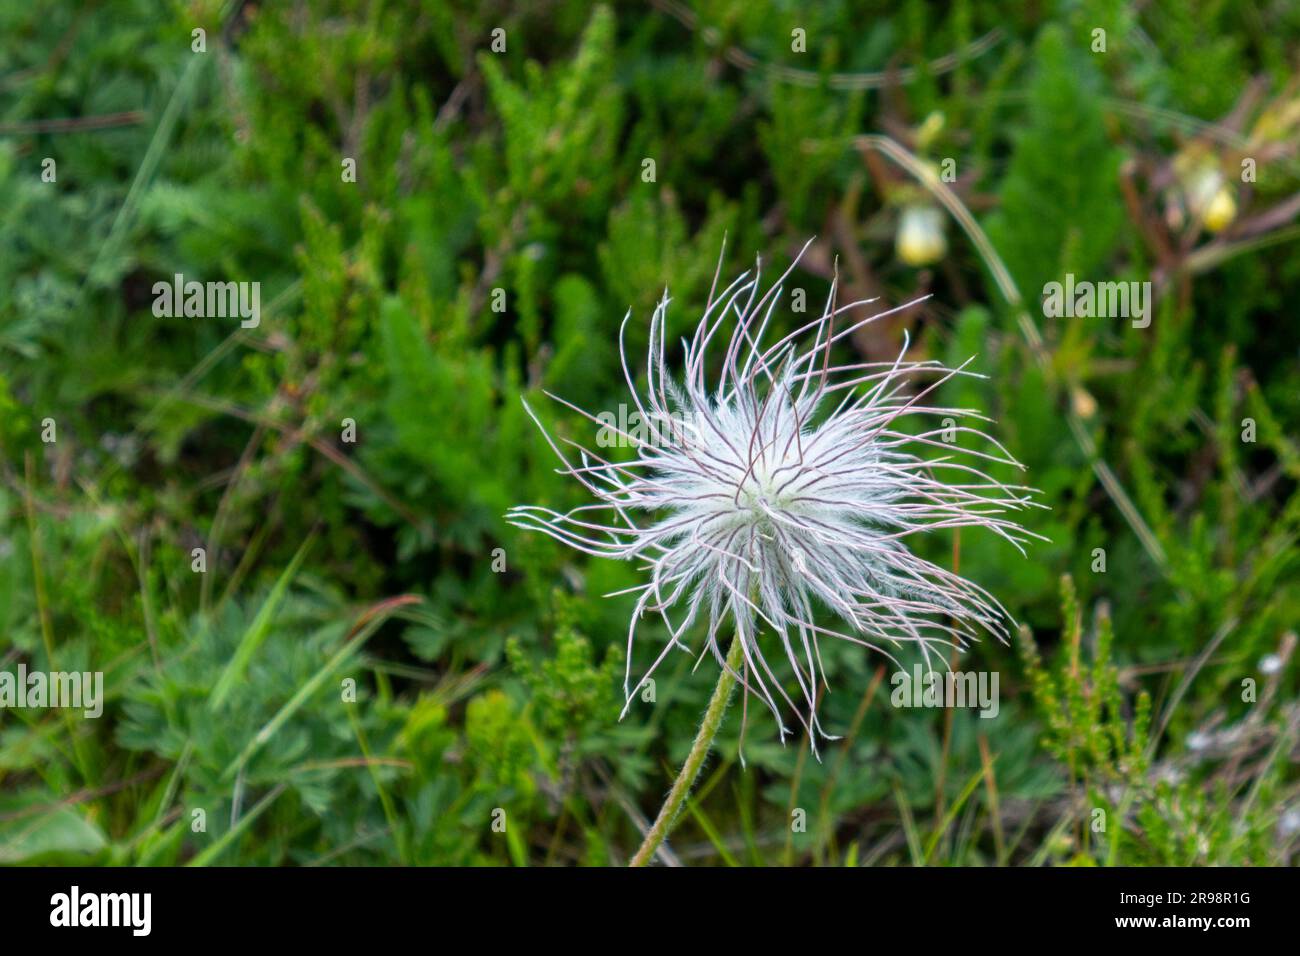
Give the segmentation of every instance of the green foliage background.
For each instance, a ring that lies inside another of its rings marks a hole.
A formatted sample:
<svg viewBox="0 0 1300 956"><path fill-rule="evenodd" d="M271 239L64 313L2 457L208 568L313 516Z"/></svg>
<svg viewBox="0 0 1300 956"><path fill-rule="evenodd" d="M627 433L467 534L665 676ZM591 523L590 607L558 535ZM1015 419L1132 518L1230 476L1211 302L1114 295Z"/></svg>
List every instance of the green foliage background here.
<svg viewBox="0 0 1300 956"><path fill-rule="evenodd" d="M667 285L678 332L699 315L725 234L734 274L760 252L775 270L809 237L891 304L934 293L908 320L916 355L975 364L991 378L953 383L945 399L984 409L1052 508L1029 519L1049 540L1028 557L972 535L959 542L960 571L993 591L1027 628L1016 648L983 643L957 664L1001 674L1000 714L891 708L884 661L828 648L824 724L845 736L817 761L752 708L742 771L734 717L670 846L683 864L1291 864L1298 846L1296 666L1287 641L1300 619L1300 358L1298 234L1288 223L1170 267L1127 205L1128 170L1159 165L1200 137L1234 178L1241 137L1209 136L1254 79L1266 93L1264 116L1293 137L1300 13L1293 4L866 2L533 3L352 0L283 4L121 2L0 6L0 669L103 670L108 701L98 721L65 710L0 710L0 863L602 865L627 861L690 742L712 680L683 654L659 675L656 698L618 721L629 598L600 597L637 582L636 569L587 559L503 522L513 503L580 504L520 399L560 434L589 438L586 422L543 397L543 388L597 410L624 402L616 329L630 307L629 352L643 349L648 311ZM925 270L903 265L893 251L900 206L933 196L915 177L869 158L853 137L880 131L933 162L955 157L960 194L1029 308L1024 315L994 279L990 258L949 219L946 256ZM1097 281L1166 277L1152 323L1042 317L1036 290L1067 273ZM153 315L152 285L173 276L261 282L262 324ZM1242 221L1300 190L1300 164L1286 152L1237 197ZM646 667L664 634L646 620L632 667ZM810 267L791 280L820 302L830 273ZM833 78L884 72L887 81L853 91ZM935 534L926 556L951 562L953 538ZM993 43L941 66L994 29ZM809 71L810 86L781 76L779 67ZM342 157L356 159L357 182L342 181ZM1138 191L1163 212L1157 180Z"/></svg>

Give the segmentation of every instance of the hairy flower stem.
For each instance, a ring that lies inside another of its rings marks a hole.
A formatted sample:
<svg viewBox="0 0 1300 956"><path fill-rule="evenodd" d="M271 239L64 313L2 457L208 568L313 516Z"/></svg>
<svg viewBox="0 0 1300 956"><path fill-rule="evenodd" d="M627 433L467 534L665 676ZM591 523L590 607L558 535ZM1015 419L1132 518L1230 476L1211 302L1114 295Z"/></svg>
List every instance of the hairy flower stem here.
<svg viewBox="0 0 1300 956"><path fill-rule="evenodd" d="M630 866L637 867L647 865L666 838L695 782L718 730L736 682L736 673L741 665L743 654L741 641L738 635L733 640L726 659L726 666L722 669L693 745L663 805L640 847L630 862Z"/></svg>

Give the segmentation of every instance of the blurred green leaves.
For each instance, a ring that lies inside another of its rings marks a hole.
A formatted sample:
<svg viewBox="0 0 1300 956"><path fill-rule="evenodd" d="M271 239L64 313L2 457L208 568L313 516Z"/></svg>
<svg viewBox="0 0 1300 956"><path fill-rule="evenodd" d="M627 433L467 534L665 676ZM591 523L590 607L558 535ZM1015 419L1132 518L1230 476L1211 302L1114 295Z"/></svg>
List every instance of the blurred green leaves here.
<svg viewBox="0 0 1300 956"><path fill-rule="evenodd" d="M671 654L621 722L623 667L639 676L668 635L650 614L626 662L628 616L639 568L589 559L503 521L512 504L583 504L523 407L525 399L566 452L596 426L543 395L544 389L598 412L629 401L616 345L625 314L630 377L640 381L649 311L668 290L669 358L703 306L726 236L725 276L762 261L769 276L814 234L819 238L790 282L818 309L838 268L843 289L890 306L933 292L906 320L913 352L989 376L946 382L941 401L990 415L990 430L1028 469L995 476L1039 487L1052 509L1030 519L1044 537L1023 559L1002 542L937 534L917 546L986 587L1034 632L1032 656L986 642L961 662L1001 673L1002 715L894 711L872 687L885 661L839 641L824 644L823 721L845 737L816 762L801 741L782 747L766 714L748 713L743 774L734 717L674 848L684 862L1005 862L1266 863L1295 858L1275 824L1296 799L1283 702L1297 695L1296 663L1279 650L1300 624L1300 360L1293 326L1276 318L1297 295L1300 269L1284 234L1194 275L1168 270L1151 327L1045 320L1036 305L1051 279L1144 280L1166 266L1122 188L1125 162L1150 170L1225 116L1253 76L1270 92L1277 128L1292 107L1295 17L1280 8L955 3L870 11L835 1L811 11L730 0L690 3L694 25L655 6L336 0L306 5L123 2L77 9L6 5L0 23L0 667L45 661L44 623L58 664L106 672L105 718L75 726L48 710L0 715L0 862L562 864L622 862L690 739L711 680L690 654ZM1041 365L962 232L948 229L948 255L924 270L894 263L891 181L849 144L860 133L881 133L932 159L955 159L955 193L987 227L1045 341ZM262 328L153 315L151 284L173 274L262 283ZM1130 491L1166 558L1154 563L1097 476L1102 461ZM1238 198L1282 201L1300 187L1286 158ZM1214 756L1189 744L1226 720L1251 747ZM1112 823L1102 840L1070 800L1087 795ZM808 320L786 301L771 320L780 335ZM873 73L858 93L832 87L829 73ZM912 140L934 112L947 117L939 143ZM1256 710L1239 698L1246 678L1275 694ZM1090 462L1065 416L1069 407L1098 451ZM209 53L189 51L194 18L208 30ZM836 361L869 361L862 342L845 341ZM1088 48L1094 23L1109 24L1107 54ZM879 348L900 346L902 324L879 328ZM793 28L807 30L808 55L790 49ZM207 549L206 579L190 566L195 547ZM996 27L999 42L955 56ZM40 181L44 158L57 160L57 182ZM1072 574L1063 618L1057 581ZM1158 220L1163 196L1137 204Z"/></svg>

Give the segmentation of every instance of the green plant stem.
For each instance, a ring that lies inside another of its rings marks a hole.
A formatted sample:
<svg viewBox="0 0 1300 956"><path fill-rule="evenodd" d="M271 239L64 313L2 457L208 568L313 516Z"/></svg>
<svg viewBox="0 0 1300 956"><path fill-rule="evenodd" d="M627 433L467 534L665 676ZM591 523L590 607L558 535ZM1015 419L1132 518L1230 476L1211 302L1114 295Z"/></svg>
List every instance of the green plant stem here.
<svg viewBox="0 0 1300 956"><path fill-rule="evenodd" d="M630 863L632 867L644 866L650 861L671 830L682 807L694 784L718 730L736 682L736 674L743 657L742 643L738 635L733 640L726 659L726 665L721 672L692 747L657 817Z"/></svg>

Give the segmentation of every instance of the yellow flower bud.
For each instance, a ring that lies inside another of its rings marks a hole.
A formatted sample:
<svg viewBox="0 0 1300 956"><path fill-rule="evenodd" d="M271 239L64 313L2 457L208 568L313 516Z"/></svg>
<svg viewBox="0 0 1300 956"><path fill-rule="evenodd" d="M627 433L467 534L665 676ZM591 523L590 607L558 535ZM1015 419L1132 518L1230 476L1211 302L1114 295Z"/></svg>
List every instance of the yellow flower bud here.
<svg viewBox="0 0 1300 956"><path fill-rule="evenodd" d="M1206 228L1212 232L1217 233L1223 230L1235 220L1237 213L1237 205L1231 187L1224 185L1215 195L1205 212L1204 221Z"/></svg>
<svg viewBox="0 0 1300 956"><path fill-rule="evenodd" d="M918 151L924 152L930 147L942 131L945 124L945 114L940 111L934 111L927 116L916 132L916 147Z"/></svg>
<svg viewBox="0 0 1300 956"><path fill-rule="evenodd" d="M911 205L903 209L896 237L896 253L904 263L914 267L922 267L938 261L946 252L943 214L938 208L928 205Z"/></svg>

